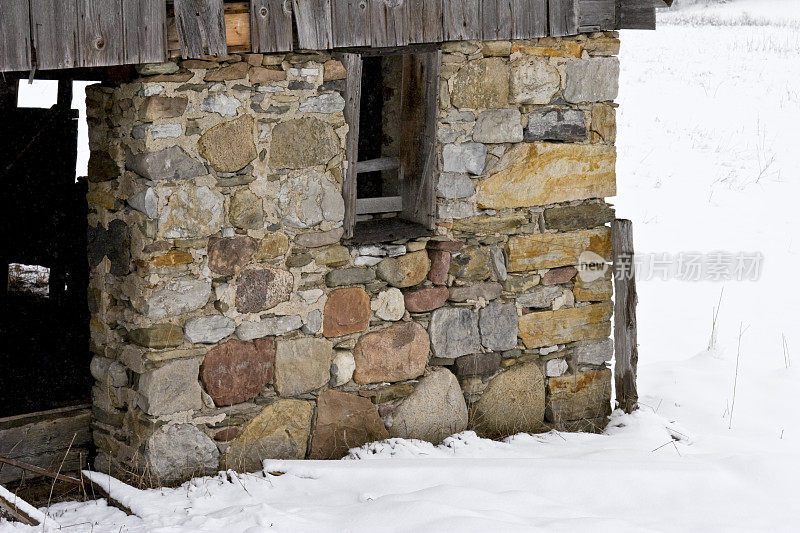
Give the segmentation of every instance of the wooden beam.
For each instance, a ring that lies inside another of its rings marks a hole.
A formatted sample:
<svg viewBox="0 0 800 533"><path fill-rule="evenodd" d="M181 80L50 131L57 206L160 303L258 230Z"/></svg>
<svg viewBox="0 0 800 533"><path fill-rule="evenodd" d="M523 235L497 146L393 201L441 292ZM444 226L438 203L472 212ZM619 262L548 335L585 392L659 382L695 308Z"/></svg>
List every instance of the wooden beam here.
<svg viewBox="0 0 800 533"><path fill-rule="evenodd" d="M249 21L250 26L249 30L252 52L267 53L287 51L292 50L293 40L292 17L291 3L283 0L251 0L250 6ZM228 16L226 11L226 26Z"/></svg>
<svg viewBox="0 0 800 533"><path fill-rule="evenodd" d="M342 193L345 205L345 212L343 225L344 229L344 238L352 238L355 224L357 188L359 127L360 117L362 65L362 57L358 54L346 53L337 55L338 59L342 62L346 70L345 103L344 114L345 120L349 127L346 140L346 152L345 156L348 166L344 175L342 187Z"/></svg>
<svg viewBox="0 0 800 533"><path fill-rule="evenodd" d="M29 526L37 526L41 524L40 520L36 515L35 509L21 498L11 493L0 486L0 516L7 516L12 519Z"/></svg>
<svg viewBox="0 0 800 533"><path fill-rule="evenodd" d="M579 12L578 17L579 32L583 33L587 32L611 30L615 29L616 25L616 0L579 0L578 5Z"/></svg>
<svg viewBox="0 0 800 533"><path fill-rule="evenodd" d="M209 55L227 56L226 23L223 6L223 0L174 0L175 23L179 39L181 55L185 58Z"/></svg>
<svg viewBox="0 0 800 533"><path fill-rule="evenodd" d="M29 0L5 0L0 3L0 71L30 70L31 66L30 16Z"/></svg>
<svg viewBox="0 0 800 533"><path fill-rule="evenodd" d="M637 299L635 280L632 221L623 219L612 220L612 238L614 286L614 308L615 380L616 398L618 407L629 413L638 408L637 376L638 356L636 311Z"/></svg>
<svg viewBox="0 0 800 533"><path fill-rule="evenodd" d="M363 173L387 170L392 170L400 168L400 162L398 158L394 157L382 157L374 159L362 161L358 162L357 174Z"/></svg>
<svg viewBox="0 0 800 533"><path fill-rule="evenodd" d="M655 4L653 0L617 0L617 29L635 29L656 30L656 25Z"/></svg>
<svg viewBox="0 0 800 533"><path fill-rule="evenodd" d="M556 37L574 35L578 34L578 11L577 0L549 0L549 35Z"/></svg>
<svg viewBox="0 0 800 533"><path fill-rule="evenodd" d="M392 196L390 197L381 197L357 199L356 202L356 214L358 215L379 213L396 212L402 211L403 207L402 196Z"/></svg>
<svg viewBox="0 0 800 533"><path fill-rule="evenodd" d="M321 50L331 48L333 40L332 33L331 8L331 0L292 0L296 24L298 45L300 49Z"/></svg>

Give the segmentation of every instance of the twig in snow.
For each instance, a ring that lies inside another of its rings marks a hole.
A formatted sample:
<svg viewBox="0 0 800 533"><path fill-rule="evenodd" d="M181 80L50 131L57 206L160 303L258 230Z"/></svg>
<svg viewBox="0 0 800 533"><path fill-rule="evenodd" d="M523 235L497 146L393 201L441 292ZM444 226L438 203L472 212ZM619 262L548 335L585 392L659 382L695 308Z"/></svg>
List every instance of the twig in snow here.
<svg viewBox="0 0 800 533"><path fill-rule="evenodd" d="M738 342L736 364L733 393L731 404L729 420L729 425L728 429L730 430L732 426L732 419L734 412L736 393L738 378L739 362L741 350L741 343L742 337L747 328L742 329L744 324L740 323L740 330L738 338Z"/></svg>
<svg viewBox="0 0 800 533"><path fill-rule="evenodd" d="M716 348L717 332L717 321L723 295L724 289L724 285L720 291L720 295L718 303L716 307L712 309L712 327L710 340L708 346L708 351L710 352Z"/></svg>
<svg viewBox="0 0 800 533"><path fill-rule="evenodd" d="M67 450L62 459L55 477L52 482L47 504L46 512L44 514L44 518L42 522L42 531L45 531L45 526L46 520L49 515L49 510L56 481L58 476L60 475L65 461L70 451L76 437L78 433L74 433L72 438Z"/></svg>
<svg viewBox="0 0 800 533"><path fill-rule="evenodd" d="M784 357L785 365L787 369L789 369L791 365L789 353L787 340L785 334L782 334L782 341Z"/></svg>

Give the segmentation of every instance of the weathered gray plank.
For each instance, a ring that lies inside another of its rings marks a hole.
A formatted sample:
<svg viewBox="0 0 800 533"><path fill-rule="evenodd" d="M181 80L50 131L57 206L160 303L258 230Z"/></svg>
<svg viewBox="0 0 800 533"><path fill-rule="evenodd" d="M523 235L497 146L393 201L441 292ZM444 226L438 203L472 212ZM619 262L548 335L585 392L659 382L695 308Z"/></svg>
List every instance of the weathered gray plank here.
<svg viewBox="0 0 800 533"><path fill-rule="evenodd" d="M481 39L481 25L480 6L477 0L445 0L443 3L443 38L447 41L477 39Z"/></svg>
<svg viewBox="0 0 800 533"><path fill-rule="evenodd" d="M370 23L370 13L368 0L331 0L332 20L332 31L333 47L350 47L369 46L371 42Z"/></svg>
<svg viewBox="0 0 800 533"><path fill-rule="evenodd" d="M579 0L578 6L579 10L578 21L580 32L584 32L612 30L615 28L616 20L616 0Z"/></svg>
<svg viewBox="0 0 800 533"><path fill-rule="evenodd" d="M301 49L318 50L331 48L333 40L332 35L331 6L330 0L292 0L294 13L297 29L298 44Z"/></svg>
<svg viewBox="0 0 800 533"><path fill-rule="evenodd" d="M31 55L29 5L29 0L4 0L0 5L0 71L30 70L31 66Z"/></svg>
<svg viewBox="0 0 800 533"><path fill-rule="evenodd" d="M481 13L482 39L487 40L502 40L512 38L513 30L513 8L514 0L481 0Z"/></svg>
<svg viewBox="0 0 800 533"><path fill-rule="evenodd" d="M116 65L124 63L124 50L125 42L122 25L122 0L78 0L78 45L80 49L79 64L85 67Z"/></svg>
<svg viewBox="0 0 800 533"><path fill-rule="evenodd" d="M549 34L552 36L559 36L576 35L578 32L578 13L577 0L549 0Z"/></svg>
<svg viewBox="0 0 800 533"><path fill-rule="evenodd" d="M394 157L382 157L374 159L368 160L358 162L358 166L357 173L366 173L387 170L394 170L400 168L400 162L398 158Z"/></svg>
<svg viewBox="0 0 800 533"><path fill-rule="evenodd" d="M167 60L166 41L166 9L165 0L123 0L122 6L124 43L124 63L128 64L158 62Z"/></svg>
<svg viewBox="0 0 800 533"><path fill-rule="evenodd" d="M223 4L223 0L174 0L175 21L178 32L181 53L183 58L211 55L227 56L227 49L226 30Z"/></svg>
<svg viewBox="0 0 800 533"><path fill-rule="evenodd" d="M0 517L6 518L10 518L28 526L37 526L41 524L35 516L33 511L35 508L21 498L15 495L13 499L6 499L4 493L0 492Z"/></svg>
<svg viewBox="0 0 800 533"><path fill-rule="evenodd" d="M513 25L512 34L512 39L527 39L548 36L548 0L512 0Z"/></svg>
<svg viewBox="0 0 800 533"><path fill-rule="evenodd" d="M345 92L345 101L344 116L349 128L346 141L346 158L348 166L344 175L342 187L342 193L345 205L345 212L343 225L344 229L344 238L352 238L355 224L356 207L358 163L358 147L361 95L362 59L359 54L346 53L338 56L339 60L343 63L347 73Z"/></svg>
<svg viewBox="0 0 800 533"><path fill-rule="evenodd" d="M637 298L634 271L634 254L632 224L630 220L618 219L612 221L612 246L614 261L614 303L615 383L617 406L628 413L638 408L638 395L636 382L638 359L636 310Z"/></svg>
<svg viewBox="0 0 800 533"><path fill-rule="evenodd" d="M408 0L369 0L371 45L375 47L403 46L409 44L408 21Z"/></svg>
<svg viewBox="0 0 800 533"><path fill-rule="evenodd" d="M641 29L652 30L656 29L655 3L651 0L617 0L617 29Z"/></svg>
<svg viewBox="0 0 800 533"><path fill-rule="evenodd" d="M78 23L77 4L75 0L31 0L31 23L36 59L37 68L43 70L79 67Z"/></svg>
<svg viewBox="0 0 800 533"><path fill-rule="evenodd" d="M253 52L265 53L287 51L292 50L293 39L291 2L282 0L251 0L250 13L250 25L251 47Z"/></svg>

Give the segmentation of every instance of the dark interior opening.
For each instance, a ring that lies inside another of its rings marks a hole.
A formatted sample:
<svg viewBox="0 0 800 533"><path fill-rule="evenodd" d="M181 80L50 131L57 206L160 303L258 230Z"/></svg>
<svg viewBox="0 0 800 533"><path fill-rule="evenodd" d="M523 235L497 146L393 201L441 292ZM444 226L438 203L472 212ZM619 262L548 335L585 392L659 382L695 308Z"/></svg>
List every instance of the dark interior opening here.
<svg viewBox="0 0 800 533"><path fill-rule="evenodd" d="M4 347L0 351L0 417L89 402L92 382L89 367L89 313L87 301L88 269L86 249L87 225L86 184L76 181L78 110L71 109L72 85L70 81L59 81L58 102L51 108L17 108L17 80L0 81L0 110L4 119L0 128L0 182L3 188L3 224L5 239L2 253L8 274L0 327ZM49 268L46 290L23 290L16 272L41 273L40 279L33 282L41 289L43 274ZM32 270L15 266L9 271L11 264L39 267Z"/></svg>
<svg viewBox="0 0 800 533"><path fill-rule="evenodd" d="M383 135L384 81L381 57L368 57L363 60L362 72L358 152L360 161L376 159L382 156ZM375 198L383 196L383 183L381 171L360 173L357 184L357 198Z"/></svg>

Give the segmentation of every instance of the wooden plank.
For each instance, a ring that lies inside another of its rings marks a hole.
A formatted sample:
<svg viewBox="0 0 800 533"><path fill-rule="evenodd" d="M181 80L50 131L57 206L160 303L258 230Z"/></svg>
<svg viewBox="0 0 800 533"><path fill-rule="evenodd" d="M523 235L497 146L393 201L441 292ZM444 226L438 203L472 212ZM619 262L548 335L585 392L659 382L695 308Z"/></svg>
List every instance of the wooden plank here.
<svg viewBox="0 0 800 533"><path fill-rule="evenodd" d="M251 51L250 14L248 10L248 12L228 14L224 14L226 40L228 51Z"/></svg>
<svg viewBox="0 0 800 533"><path fill-rule="evenodd" d="M614 30L616 22L616 0L579 0L578 6L579 10L578 20L579 30L582 33L586 32Z"/></svg>
<svg viewBox="0 0 800 533"><path fill-rule="evenodd" d="M29 526L37 526L41 524L39 517L35 508L26 502L21 498L11 493L4 488L0 486L0 516L5 517L7 516L12 519Z"/></svg>
<svg viewBox="0 0 800 533"><path fill-rule="evenodd" d="M297 36L300 49L320 50L332 48L332 41L331 0L292 0L297 30Z"/></svg>
<svg viewBox="0 0 800 533"><path fill-rule="evenodd" d="M124 53L125 41L122 24L122 0L78 0L78 27L79 65L85 67L116 65L125 63Z"/></svg>
<svg viewBox="0 0 800 533"><path fill-rule="evenodd" d="M29 0L4 0L0 5L0 72L11 71L30 70L31 66L30 19Z"/></svg>
<svg viewBox="0 0 800 533"><path fill-rule="evenodd" d="M408 20L409 14L408 10L409 4L408 0L369 0L371 44L374 47L381 47L404 46L409 44L409 24Z"/></svg>
<svg viewBox="0 0 800 533"><path fill-rule="evenodd" d="M481 0L481 13L482 39L487 40L500 40L511 39L513 34L513 16L514 0Z"/></svg>
<svg viewBox="0 0 800 533"><path fill-rule="evenodd" d="M166 41L166 5L165 0L122 0L122 14L124 42L123 63L128 64L162 62L167 59Z"/></svg>
<svg viewBox="0 0 800 533"><path fill-rule="evenodd" d="M370 21L370 11L368 7L368 0L331 0L332 15L332 35L333 47L352 47L369 46L371 42Z"/></svg>
<svg viewBox="0 0 800 533"><path fill-rule="evenodd" d="M638 408L638 395L636 382L638 358L636 310L637 298L634 271L634 254L632 224L630 220L617 219L612 222L612 246L614 261L614 307L615 381L616 396L618 407L629 413Z"/></svg>
<svg viewBox="0 0 800 533"><path fill-rule="evenodd" d="M24 470L60 481L76 485L81 485L82 483L80 479L47 470L40 467L12 459L0 456L0 462L14 467L21 470Z"/></svg>
<svg viewBox="0 0 800 533"><path fill-rule="evenodd" d="M450 41L476 39L481 39L481 27L480 4L475 0L445 0L443 3L443 37L445 41Z"/></svg>
<svg viewBox="0 0 800 533"><path fill-rule="evenodd" d="M400 212L403 208L402 196L392 196L390 197L362 198L356 199L356 215L393 212Z"/></svg>
<svg viewBox="0 0 800 533"><path fill-rule="evenodd" d="M549 35L556 37L560 36L575 35L578 33L578 13L577 0L549 0Z"/></svg>
<svg viewBox="0 0 800 533"><path fill-rule="evenodd" d="M365 173L379 171L399 169L400 165L400 160L395 157L383 157L379 158L358 162L358 166L357 173Z"/></svg>
<svg viewBox="0 0 800 533"><path fill-rule="evenodd" d="M548 36L548 0L512 0L513 25L512 34L512 39L527 39Z"/></svg>
<svg viewBox="0 0 800 533"><path fill-rule="evenodd" d="M292 49L293 40L291 3L280 0L251 0L250 15L250 26L251 46L252 52L265 53L288 51Z"/></svg>
<svg viewBox="0 0 800 533"><path fill-rule="evenodd" d="M183 58L196 57L207 55L227 56L227 48L226 25L222 0L174 0L175 22L178 33L181 54Z"/></svg>
<svg viewBox="0 0 800 533"><path fill-rule="evenodd" d="M31 14L31 24L34 46L36 53L36 65L38 69L54 69L71 68L79 66L79 61L80 50L78 44L78 10L76 0L30 0Z"/></svg>
<svg viewBox="0 0 800 533"><path fill-rule="evenodd" d="M655 30L656 26L655 3L651 0L616 0L617 4L617 29L636 29Z"/></svg>
<svg viewBox="0 0 800 533"><path fill-rule="evenodd" d="M433 231L419 224L401 219L396 217L390 218L380 218L372 220L357 222L356 229L354 236L349 240L353 244L368 244L384 242L390 242L405 239L413 239L432 235Z"/></svg>
<svg viewBox="0 0 800 533"><path fill-rule="evenodd" d="M359 54L347 53L338 55L338 59L343 63L347 73L345 92L345 101L344 116L349 128L346 141L346 158L348 165L343 179L342 190L345 206L345 212L343 225L345 238L352 238L355 224L358 164L358 147L361 95L362 59Z"/></svg>

